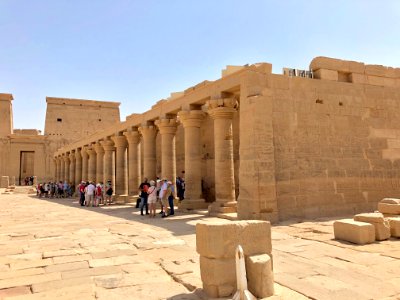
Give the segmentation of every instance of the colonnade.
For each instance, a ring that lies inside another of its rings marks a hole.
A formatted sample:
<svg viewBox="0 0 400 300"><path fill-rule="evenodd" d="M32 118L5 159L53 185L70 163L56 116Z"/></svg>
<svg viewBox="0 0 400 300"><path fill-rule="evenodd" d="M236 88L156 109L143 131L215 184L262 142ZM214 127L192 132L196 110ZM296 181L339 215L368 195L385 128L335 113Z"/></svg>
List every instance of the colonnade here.
<svg viewBox="0 0 400 300"><path fill-rule="evenodd" d="M174 139L179 121L182 125L184 130L185 172L185 199L182 203L182 208L192 209L208 207L202 196L201 151L201 128L203 120L208 112L214 123L215 167L215 185L216 201L208 208L213 212L230 212L236 210L233 151L232 121L236 110L237 101L233 98L207 100L207 111L199 110L183 110L174 115L160 118L154 121L148 121L138 126L131 126L110 136L88 143L68 152L56 156L54 161L55 171L54 177L58 181L65 181L72 182L76 185L83 181L106 182L115 178L114 191L116 198L121 202L126 202L137 193L140 182L144 178L155 179L157 162L156 153L156 137L159 132L161 139L161 173L159 177L174 181L176 177L175 146ZM143 155L140 155L139 145L142 144ZM140 171L143 163L143 175Z"/></svg>

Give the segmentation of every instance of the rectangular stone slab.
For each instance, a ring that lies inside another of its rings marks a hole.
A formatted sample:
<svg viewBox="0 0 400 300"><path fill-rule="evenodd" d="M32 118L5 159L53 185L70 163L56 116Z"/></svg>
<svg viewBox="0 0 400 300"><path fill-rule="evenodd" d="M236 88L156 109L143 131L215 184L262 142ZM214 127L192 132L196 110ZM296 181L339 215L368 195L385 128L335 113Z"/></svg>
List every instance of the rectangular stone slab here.
<svg viewBox="0 0 400 300"><path fill-rule="evenodd" d="M334 235L336 240L342 240L361 245L371 243L375 241L375 229L372 224L363 222L355 221L352 219L343 219L334 222L333 227L334 225Z"/></svg>
<svg viewBox="0 0 400 300"><path fill-rule="evenodd" d="M382 214L387 214L400 215L400 204L395 204L381 203L382 202L378 203L378 208L379 212L384 213Z"/></svg>
<svg viewBox="0 0 400 300"><path fill-rule="evenodd" d="M364 213L358 214L354 216L354 220L357 221L371 223L383 223L384 221L384 217L382 213L378 212L373 212L375 213Z"/></svg>
<svg viewBox="0 0 400 300"><path fill-rule="evenodd" d="M396 198L385 198L381 200L380 203L395 204L400 204L400 199Z"/></svg>
<svg viewBox="0 0 400 300"><path fill-rule="evenodd" d="M389 220L390 228L390 232L392 237L400 238L400 218L398 217L389 217L388 220Z"/></svg>

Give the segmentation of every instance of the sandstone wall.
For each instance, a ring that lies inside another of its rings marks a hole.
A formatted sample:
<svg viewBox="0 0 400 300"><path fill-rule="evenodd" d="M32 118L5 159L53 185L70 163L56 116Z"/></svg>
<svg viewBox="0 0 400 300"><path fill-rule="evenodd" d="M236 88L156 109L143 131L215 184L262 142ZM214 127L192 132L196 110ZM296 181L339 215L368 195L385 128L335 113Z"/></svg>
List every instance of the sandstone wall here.
<svg viewBox="0 0 400 300"><path fill-rule="evenodd" d="M63 139L69 142L75 141L88 136L100 130L102 130L112 126L120 122L119 103L102 101L71 99L46 97L47 104L45 130L44 134L53 139Z"/></svg>
<svg viewBox="0 0 400 300"><path fill-rule="evenodd" d="M349 82L354 74L346 72L330 70L335 76L321 80L271 75L268 85L272 93L273 103L272 114L276 180L276 192L279 215L281 220L296 217L314 217L371 211L375 209L378 201L385 197L400 197L400 118L400 82L392 78L386 86L384 74L379 79L361 72L357 75L382 84L374 85L367 81L360 83Z"/></svg>

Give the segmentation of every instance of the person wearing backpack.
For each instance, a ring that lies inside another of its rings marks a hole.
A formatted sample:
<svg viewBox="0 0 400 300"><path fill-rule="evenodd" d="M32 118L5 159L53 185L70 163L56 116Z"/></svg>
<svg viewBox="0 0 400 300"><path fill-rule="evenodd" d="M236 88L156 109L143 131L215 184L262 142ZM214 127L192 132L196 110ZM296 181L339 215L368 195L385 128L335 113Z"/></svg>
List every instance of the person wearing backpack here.
<svg viewBox="0 0 400 300"><path fill-rule="evenodd" d="M111 205L112 201L112 197L113 191L111 181L109 180L106 185L105 187L106 191L105 201L104 205L108 205L107 204Z"/></svg>
<svg viewBox="0 0 400 300"><path fill-rule="evenodd" d="M146 210L146 215L148 215L149 214L148 209L148 202L147 204L148 195L147 193L150 186L150 185L147 178L144 178L144 181L140 184L139 189L141 200L140 207L141 215L145 215L143 214L143 210L144 206Z"/></svg>

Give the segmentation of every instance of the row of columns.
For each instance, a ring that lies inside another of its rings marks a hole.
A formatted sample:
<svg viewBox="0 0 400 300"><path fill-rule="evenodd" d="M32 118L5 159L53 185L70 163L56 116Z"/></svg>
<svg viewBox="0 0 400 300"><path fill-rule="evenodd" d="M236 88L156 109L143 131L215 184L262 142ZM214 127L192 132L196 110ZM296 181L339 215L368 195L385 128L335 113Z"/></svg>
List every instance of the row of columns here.
<svg viewBox="0 0 400 300"><path fill-rule="evenodd" d="M119 197L127 197L129 185L131 196L135 193L140 182L140 161L138 148L139 142L143 143L143 176L149 179L156 179L156 137L158 129L161 136L161 177L174 181L176 174L175 151L174 139L178 123L175 118L162 118L151 124L146 124L139 127L134 127L91 145L79 148L55 159L55 178L59 180L78 183L83 180L98 182L112 180L114 172L113 167L113 156L115 152L115 194ZM213 212L226 212L231 211L236 207L234 172L232 122L236 109L236 100L232 98L208 100L208 113L214 121L215 169L215 181L216 201L209 207ZM201 180L201 142L200 128L206 113L200 110L178 111L179 119L184 128L185 172L185 180L186 184L185 199L182 203L182 208L203 208L205 203L201 197L202 193Z"/></svg>

